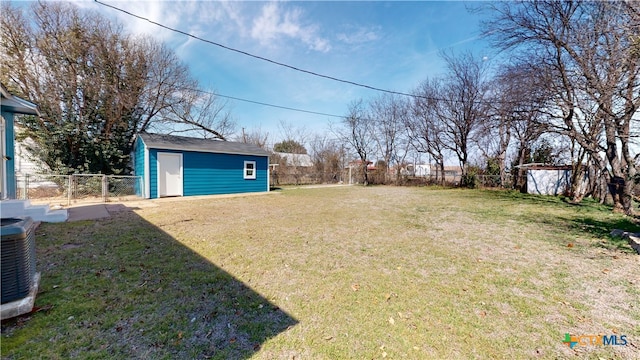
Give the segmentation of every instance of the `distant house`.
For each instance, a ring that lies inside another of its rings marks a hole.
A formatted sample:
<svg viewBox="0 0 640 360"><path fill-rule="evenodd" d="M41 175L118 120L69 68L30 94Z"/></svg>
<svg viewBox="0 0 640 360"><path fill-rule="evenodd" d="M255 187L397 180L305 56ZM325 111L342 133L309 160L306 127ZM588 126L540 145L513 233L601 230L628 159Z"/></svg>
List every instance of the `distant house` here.
<svg viewBox="0 0 640 360"><path fill-rule="evenodd" d="M363 161L359 159L351 161L350 161L347 168L361 168L363 163ZM372 171L376 169L376 168L372 161L367 160L366 162L367 166L367 170Z"/></svg>
<svg viewBox="0 0 640 360"><path fill-rule="evenodd" d="M362 160L359 159L350 161L345 169L348 173L349 184L356 184L360 183L364 181L364 177L362 173L362 170L365 163ZM375 171L376 169L372 161L367 160L366 163L367 168L367 172Z"/></svg>
<svg viewBox="0 0 640 360"><path fill-rule="evenodd" d="M269 153L255 145L243 143L158 134L140 133L136 140L133 157L135 175L143 177L143 186L139 191L144 198L158 198L163 197L259 192L269 191Z"/></svg>
<svg viewBox="0 0 640 360"><path fill-rule="evenodd" d="M519 167L526 170L527 178L526 186L528 194L551 195L558 195L567 193L570 189L571 185L571 179L572 169L571 165L562 165L558 166L554 165L534 164L524 164Z"/></svg>
<svg viewBox="0 0 640 360"><path fill-rule="evenodd" d="M274 152L275 156L280 157L287 166L306 167L312 167L313 163L310 155L306 154L285 153L283 152Z"/></svg>
<svg viewBox="0 0 640 360"><path fill-rule="evenodd" d="M274 152L271 161L271 180L273 185L296 184L296 185L303 184L313 183L315 178L314 165L310 155L306 154L300 154L280 152Z"/></svg>
<svg viewBox="0 0 640 360"><path fill-rule="evenodd" d="M427 164L408 164L400 169L400 174L404 176L427 177L429 177L431 172L431 166Z"/></svg>

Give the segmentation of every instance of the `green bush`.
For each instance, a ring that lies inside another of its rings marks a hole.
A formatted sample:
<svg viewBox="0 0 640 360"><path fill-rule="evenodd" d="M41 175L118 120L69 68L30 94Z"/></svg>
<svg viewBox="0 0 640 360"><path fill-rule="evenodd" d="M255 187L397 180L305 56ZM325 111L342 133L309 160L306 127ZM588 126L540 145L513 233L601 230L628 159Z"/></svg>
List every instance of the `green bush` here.
<svg viewBox="0 0 640 360"><path fill-rule="evenodd" d="M461 180L461 186L469 188L474 189L478 187L479 182L478 178L479 168L475 166L470 166L462 177Z"/></svg>

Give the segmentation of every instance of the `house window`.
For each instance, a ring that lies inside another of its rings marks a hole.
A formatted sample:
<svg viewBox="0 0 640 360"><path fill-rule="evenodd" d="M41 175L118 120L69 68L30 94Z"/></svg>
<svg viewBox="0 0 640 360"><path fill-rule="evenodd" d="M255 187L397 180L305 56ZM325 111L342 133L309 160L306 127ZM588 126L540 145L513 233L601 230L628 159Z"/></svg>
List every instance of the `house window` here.
<svg viewBox="0 0 640 360"><path fill-rule="evenodd" d="M254 161L245 161L244 164L244 179L256 179L256 162Z"/></svg>

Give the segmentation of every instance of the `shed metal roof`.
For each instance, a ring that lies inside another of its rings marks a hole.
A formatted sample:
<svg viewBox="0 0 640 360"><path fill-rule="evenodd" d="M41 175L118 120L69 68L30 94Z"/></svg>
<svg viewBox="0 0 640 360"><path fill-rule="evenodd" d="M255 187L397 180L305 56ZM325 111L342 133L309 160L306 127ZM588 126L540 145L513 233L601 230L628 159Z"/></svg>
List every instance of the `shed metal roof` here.
<svg viewBox="0 0 640 360"><path fill-rule="evenodd" d="M200 152L221 153L245 155L265 156L269 156L269 153L256 145L244 143L207 139L170 135L146 133L140 133L139 136L147 147L156 149L194 151Z"/></svg>
<svg viewBox="0 0 640 360"><path fill-rule="evenodd" d="M3 111L20 114L34 115L38 115L37 107L38 106L34 104L10 93L4 85L0 83L0 104Z"/></svg>

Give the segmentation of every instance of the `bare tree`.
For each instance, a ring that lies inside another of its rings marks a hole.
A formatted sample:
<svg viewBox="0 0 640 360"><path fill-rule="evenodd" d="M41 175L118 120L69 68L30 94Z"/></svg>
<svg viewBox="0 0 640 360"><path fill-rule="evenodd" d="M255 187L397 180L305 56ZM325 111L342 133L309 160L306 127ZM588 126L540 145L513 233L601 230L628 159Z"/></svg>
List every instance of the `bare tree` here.
<svg viewBox="0 0 640 360"><path fill-rule="evenodd" d="M278 124L278 128L280 132L282 140L281 142L293 142L297 143L302 146L303 149L306 144L309 137L309 134L306 128L302 127L297 127L292 123L284 120L280 120ZM302 153L306 153L306 150Z"/></svg>
<svg viewBox="0 0 640 360"><path fill-rule="evenodd" d="M236 131L236 123L232 117L227 102L218 98L213 93L201 91L194 89L184 89L180 95L181 101L171 104L165 115L149 124L161 132L170 134L175 133L193 133L197 134L203 138L211 138L225 140Z"/></svg>
<svg viewBox="0 0 640 360"><path fill-rule="evenodd" d="M245 128L242 128L241 134L236 137L235 140L236 141L244 143L253 144L263 149L268 150L269 132L263 131L261 127L257 127L250 130L246 130Z"/></svg>
<svg viewBox="0 0 640 360"><path fill-rule="evenodd" d="M373 136L377 149L387 167L395 167L396 171L396 182L400 177L400 165L406 157L409 150L409 143L407 137L406 125L409 111L409 103L403 99L396 96L385 94L373 100L370 104L371 113L373 124ZM385 182L388 180L388 172L386 168L384 172Z"/></svg>
<svg viewBox="0 0 640 360"><path fill-rule="evenodd" d="M306 158L301 155L307 155L307 150L304 144L308 135L304 128L296 128L292 123L280 120L278 125L281 135L282 140L273 145L273 151L277 153L274 155L274 160L277 160L277 174L276 178L286 176L283 180L289 178L288 182L292 178L296 185L300 184L304 176L309 174L309 170ZM277 154L278 153L289 153L287 154ZM297 154L295 155L287 155L289 154Z"/></svg>
<svg viewBox="0 0 640 360"><path fill-rule="evenodd" d="M316 135L310 142L311 155L315 171L318 176L320 181L325 182L334 182L342 181L342 171L345 167L344 161L345 159L345 151L344 146L334 139L330 139L326 136L322 135Z"/></svg>
<svg viewBox="0 0 640 360"><path fill-rule="evenodd" d="M610 190L614 203L614 209L630 214L634 212L631 206L633 179L636 175L635 160L629 146L632 140L632 124L638 121L637 113L640 102L640 64L635 45L638 35L638 26L630 26L637 17L638 3L626 2L559 2L552 0L493 4L494 18L485 23L486 32L502 49L513 49L539 64L543 65L543 74L554 88L555 99L547 104L550 117L555 127L571 137L595 159L597 151L604 150L611 178ZM583 124L602 127L602 142L594 143L593 136L584 136ZM595 109L593 121L583 115Z"/></svg>
<svg viewBox="0 0 640 360"><path fill-rule="evenodd" d="M410 141L417 152L429 154L435 162L436 166L439 170L436 174L436 181L438 181L437 174L441 175L440 183L444 184L444 162L446 147L443 142L444 138L443 134L444 128L436 108L438 106L440 94L440 80L425 80L414 92L415 96L411 107L411 111L406 124L409 134Z"/></svg>
<svg viewBox="0 0 640 360"><path fill-rule="evenodd" d="M499 186L505 186L506 182L506 165L507 151L511 142L512 136L512 122L514 121L512 110L507 104L513 94L510 83L498 78L492 81L490 87L491 91L488 97L489 105L487 108L489 112L485 120L480 124L475 141L479 149L488 161L496 161L499 169L500 182Z"/></svg>
<svg viewBox="0 0 640 360"><path fill-rule="evenodd" d="M499 161L501 181L504 185L504 180L506 164L506 154L509 146L515 139L516 154L514 187L524 190L526 182L524 171L521 166L530 160L533 144L549 129L542 120L544 107L549 96L546 83L542 81L536 69L524 64L504 64L492 83L492 92L488 102L491 116L487 120L484 127L494 130L488 132L497 143L496 152L496 157Z"/></svg>
<svg viewBox="0 0 640 360"><path fill-rule="evenodd" d="M149 37L133 37L124 33L121 25L110 21L95 12L81 10L72 4L55 2L36 2L27 10L2 1L1 33L0 40L0 79L11 90L39 105L40 117L22 117L18 125L22 126L24 134L34 140L38 157L46 163L51 170L62 172L125 173L129 171L129 155L137 134L167 121L179 123L182 129L189 127L222 136L222 130L209 127L220 125L211 118L223 113L215 110L213 98L208 101L198 91L198 84L189 74L188 68L180 62L174 52Z"/></svg>
<svg viewBox="0 0 640 360"><path fill-rule="evenodd" d="M369 157L374 151L373 125L371 120L366 111L362 99L352 102L349 106L348 113L337 127L333 127L332 130L337 137L341 139L344 143L349 144L352 150L359 156L364 185L367 186L369 183L367 168Z"/></svg>
<svg viewBox="0 0 640 360"><path fill-rule="evenodd" d="M474 57L470 52L456 57L451 54L442 54L448 66L448 73L444 80L440 91L441 99L439 99L436 111L444 130L442 133L445 137L444 146L456 154L462 169L463 179L461 186L464 185L467 172L467 165L472 144L472 137L486 117L486 105L485 96L487 89L486 64L481 60Z"/></svg>

